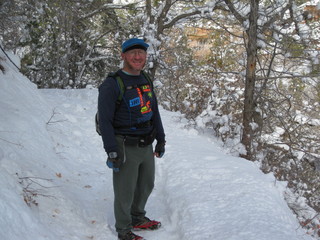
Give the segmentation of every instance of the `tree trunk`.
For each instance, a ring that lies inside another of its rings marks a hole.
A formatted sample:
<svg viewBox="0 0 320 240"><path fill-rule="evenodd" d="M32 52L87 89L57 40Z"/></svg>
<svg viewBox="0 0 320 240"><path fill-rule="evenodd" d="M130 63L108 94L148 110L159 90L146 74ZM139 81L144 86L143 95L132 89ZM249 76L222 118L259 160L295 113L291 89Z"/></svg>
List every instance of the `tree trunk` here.
<svg viewBox="0 0 320 240"><path fill-rule="evenodd" d="M243 133L241 142L245 147L247 153L241 156L249 160L253 160L252 158L253 154L252 143L254 134L254 130L252 129L251 124L253 120L253 114L255 110L254 94L255 88L256 75L257 49L257 31L258 27L257 23L258 17L258 12L259 0L251 0L251 9L249 19L249 27L247 31L247 45L246 49L247 53L247 65L246 69L245 90L245 95L243 117Z"/></svg>

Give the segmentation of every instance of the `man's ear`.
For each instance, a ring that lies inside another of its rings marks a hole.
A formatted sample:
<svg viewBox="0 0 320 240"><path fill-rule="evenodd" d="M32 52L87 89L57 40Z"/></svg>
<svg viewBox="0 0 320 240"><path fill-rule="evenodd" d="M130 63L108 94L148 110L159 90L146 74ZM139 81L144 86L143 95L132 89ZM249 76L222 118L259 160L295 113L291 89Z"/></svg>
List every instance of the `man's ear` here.
<svg viewBox="0 0 320 240"><path fill-rule="evenodd" d="M124 52L123 54L122 52L121 55L122 60L124 60L125 56Z"/></svg>

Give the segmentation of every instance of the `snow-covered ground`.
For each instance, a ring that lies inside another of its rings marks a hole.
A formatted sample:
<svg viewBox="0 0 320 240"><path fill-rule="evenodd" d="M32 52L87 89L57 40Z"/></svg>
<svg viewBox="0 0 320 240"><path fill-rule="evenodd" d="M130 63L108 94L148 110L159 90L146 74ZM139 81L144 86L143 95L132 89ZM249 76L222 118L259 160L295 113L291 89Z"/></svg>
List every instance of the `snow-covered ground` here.
<svg viewBox="0 0 320 240"><path fill-rule="evenodd" d="M69 90L39 90L7 61L0 61L5 68L5 73L0 72L0 214L0 240L108 240L117 239L114 227L113 206L112 171L105 166L106 155L103 149L101 139L95 132L94 117L97 106L97 89ZM179 113L173 113L161 109L162 116L167 136L166 155L161 159L156 159L156 184L147 206L147 213L150 218L160 220L163 226L159 231L138 233L149 240L256 240L309 240L314 239L306 234L284 200L284 183L277 182L272 175L264 175L254 163L227 154L214 140L184 127L185 122Z"/></svg>

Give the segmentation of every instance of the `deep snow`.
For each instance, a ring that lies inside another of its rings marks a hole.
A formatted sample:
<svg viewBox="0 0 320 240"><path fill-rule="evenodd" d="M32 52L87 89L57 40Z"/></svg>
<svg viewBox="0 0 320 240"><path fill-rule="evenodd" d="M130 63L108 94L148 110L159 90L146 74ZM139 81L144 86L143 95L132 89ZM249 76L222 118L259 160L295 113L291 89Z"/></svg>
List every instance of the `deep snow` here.
<svg viewBox="0 0 320 240"><path fill-rule="evenodd" d="M39 90L4 58L1 54L1 63L5 68L5 73L0 72L0 107L1 111L0 126L0 240L89 240L109 240L116 239L114 228L113 208L112 173L105 165L106 155L103 149L101 139L95 132L94 117L97 105L97 89L69 90ZM138 232L148 240L265 240L313 240L300 226L295 216L288 207L284 199L285 183L277 182L271 174L266 175L261 172L256 164L227 154L212 138L203 136L196 131L185 127L185 121L179 113L173 113L161 109L162 116L167 137L166 154L162 159L156 159L156 184L147 206L148 217L162 221L163 228L154 232Z"/></svg>

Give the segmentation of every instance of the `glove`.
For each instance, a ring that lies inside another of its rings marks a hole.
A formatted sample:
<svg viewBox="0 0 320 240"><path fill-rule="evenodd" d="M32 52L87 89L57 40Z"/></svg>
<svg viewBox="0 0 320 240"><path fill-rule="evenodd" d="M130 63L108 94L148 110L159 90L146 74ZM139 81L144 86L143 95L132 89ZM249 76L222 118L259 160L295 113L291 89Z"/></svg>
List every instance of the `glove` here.
<svg viewBox="0 0 320 240"><path fill-rule="evenodd" d="M160 158L164 155L165 151L165 143L167 142L157 142L157 143L155 147L155 153L156 157Z"/></svg>
<svg viewBox="0 0 320 240"><path fill-rule="evenodd" d="M113 169L114 172L119 172L121 163L121 159L118 156L117 152L112 152L108 153L108 158L106 163L109 168Z"/></svg>

